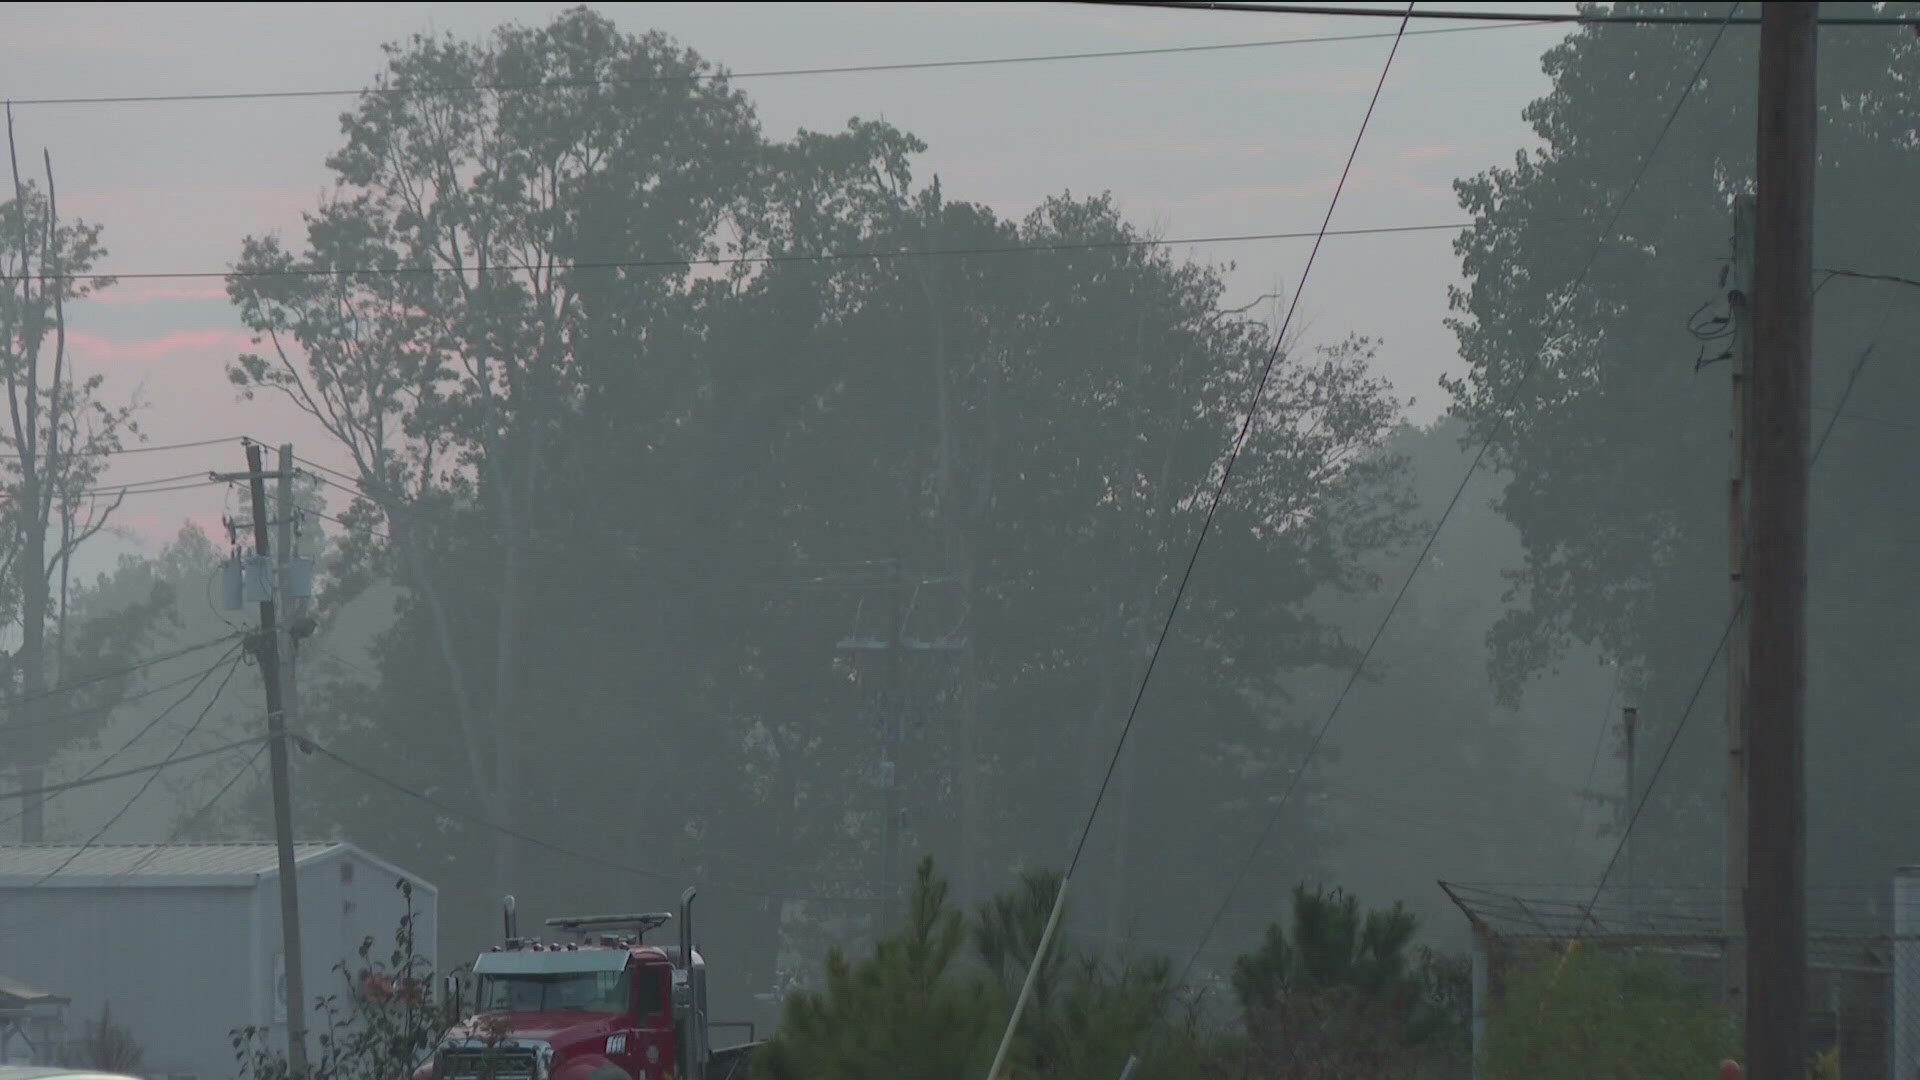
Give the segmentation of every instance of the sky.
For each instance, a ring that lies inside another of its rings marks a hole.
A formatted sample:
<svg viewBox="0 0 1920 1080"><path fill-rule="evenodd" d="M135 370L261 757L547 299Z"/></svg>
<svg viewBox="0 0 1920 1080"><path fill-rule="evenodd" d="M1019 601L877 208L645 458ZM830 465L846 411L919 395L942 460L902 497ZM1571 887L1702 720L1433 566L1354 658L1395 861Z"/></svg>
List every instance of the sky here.
<svg viewBox="0 0 1920 1080"><path fill-rule="evenodd" d="M1109 8L1082 4L655 4L594 4L626 31L661 30L737 74L770 136L839 128L853 116L883 118L929 143L917 176L939 176L948 194L1018 217L1050 193L1111 191L1134 221L1167 238L1312 231L1319 225L1390 46L1396 19ZM221 272L249 234L299 236L301 215L332 185L323 160L337 144L345 96L212 101L33 103L36 99L359 89L378 69L381 45L424 30L475 37L507 21L542 23L566 4L10 4L0 7L0 96L11 99L21 160L53 156L62 212L104 225L110 273ZM1566 27L1414 22L1421 33L1402 42L1332 222L1333 229L1458 223L1451 184L1534 145L1521 110L1547 87L1538 59ZM108 400L136 399L150 444L250 435L341 465L317 427L282 400L239 401L225 368L248 344L216 278L124 281L71 313L73 354L81 372L104 374ZM1295 326L1308 344L1362 334L1381 340L1380 367L1420 421L1445 408L1438 378L1460 367L1446 318L1447 286L1458 278L1450 230L1327 239L1303 291ZM207 528L241 509L233 494L214 487L131 497L116 520L125 539L95 545L80 569L102 568L123 549L152 549L192 519ZM1193 257L1232 265L1234 303L1295 290L1311 245L1303 239L1184 246ZM1378 36L1161 55L859 73L753 76L779 70L1255 42L1334 36ZM119 457L107 477L114 484L243 465L239 444Z"/></svg>

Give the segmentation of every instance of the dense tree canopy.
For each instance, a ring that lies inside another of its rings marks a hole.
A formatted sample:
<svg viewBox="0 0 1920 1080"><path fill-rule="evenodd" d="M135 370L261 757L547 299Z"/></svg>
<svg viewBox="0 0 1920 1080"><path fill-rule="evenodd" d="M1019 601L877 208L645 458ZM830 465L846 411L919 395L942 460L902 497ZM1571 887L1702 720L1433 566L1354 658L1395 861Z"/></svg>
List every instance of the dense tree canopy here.
<svg viewBox="0 0 1920 1080"><path fill-rule="evenodd" d="M1458 406L1509 478L1499 507L1520 531L1528 551L1516 608L1495 632L1496 673L1510 690L1551 665L1574 641L1592 642L1624 665L1654 747L1685 721L1641 843L1667 843L1672 876L1712 884L1720 791L1721 678L1705 671L1726 622L1728 379L1712 317L1723 314L1732 196L1752 186L1755 35L1729 29L1657 151L1655 137L1716 33L1712 26L1588 27L1578 31L1544 58L1554 88L1528 110L1542 147L1458 184L1461 203L1478 222L1457 244L1468 282L1454 297L1457 333L1470 370L1453 388ZM1811 858L1816 876L1836 885L1872 883L1909 858L1888 815L1913 747L1911 667L1893 659L1912 649L1913 623L1892 599L1915 586L1898 539L1911 531L1910 501L1889 496L1887 463L1911 455L1911 428L1889 423L1885 403L1909 399L1915 372L1889 353L1914 331L1911 288L1823 276L1816 309L1815 433L1825 444L1814 473L1810 712ZM1909 33L1853 28L1822 32L1816 264L1825 269L1912 274L1919 227L1909 215L1887 215L1886 193L1915 189L1920 43ZM1550 318L1593 247L1597 232L1648 154L1652 163L1561 319ZM1628 4L1718 17L1721 4ZM1835 14L1913 5L1827 4Z"/></svg>
<svg viewBox="0 0 1920 1080"><path fill-rule="evenodd" d="M899 902L909 852L943 852L965 900L1020 860L1055 858L1071 837L1142 668L1253 380L1275 347L1268 326L1229 305L1220 269L1180 260L1125 221L1110 198L1059 195L1016 222L913 179L914 138L875 121L774 142L724 75L659 35L631 36L578 9L540 28L508 27L480 44L421 37L391 50L379 88L344 118L336 194L309 217L304 247L249 239L238 268L229 290L262 347L233 368L247 392L284 392L315 415L357 464L362 499L340 580L393 579L405 595L375 682L343 683L309 716L337 745L484 820L521 823L674 880L700 876L743 953L817 951L801 931L845 936ZM1403 539L1408 505L1399 463L1381 449L1398 407L1370 366L1374 343L1359 338L1314 351L1282 350L1265 402L1097 838L1098 916L1113 934L1184 900L1153 883L1206 874L1249 840L1245 820L1301 748L1285 674L1351 656L1340 635L1305 611L1308 597L1371 587L1363 557ZM491 885L531 904L614 902L635 886L476 827L393 810L393 792L326 785L310 809L449 884L476 884L474 853L490 851ZM1262 885L1293 878L1323 850L1309 814L1290 817L1262 869ZM470 83L554 86L543 93L442 91ZM899 639L893 654L853 646Z"/></svg>

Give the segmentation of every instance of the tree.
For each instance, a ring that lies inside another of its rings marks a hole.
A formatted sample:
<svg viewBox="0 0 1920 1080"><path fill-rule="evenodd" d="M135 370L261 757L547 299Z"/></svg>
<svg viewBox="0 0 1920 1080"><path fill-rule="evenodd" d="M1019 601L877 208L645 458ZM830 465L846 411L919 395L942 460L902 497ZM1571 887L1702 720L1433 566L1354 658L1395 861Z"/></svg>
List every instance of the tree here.
<svg viewBox="0 0 1920 1080"><path fill-rule="evenodd" d="M1642 867L1675 882L1718 885L1715 861L1697 857L1719 843L1721 680L1713 679L1688 713L1728 619L1725 577L1728 390L1712 318L1723 310L1717 262L1728 255L1732 196L1752 186L1755 39L1731 33L1720 43L1578 291L1567 297L1607 208L1619 203L1711 37L1689 28L1578 30L1543 58L1554 88L1527 111L1543 146L1456 185L1477 224L1456 243L1468 284L1454 293L1455 327L1469 372L1450 388L1476 439L1492 439L1490 461L1509 477L1499 507L1521 532L1527 552L1513 611L1495 631L1496 673L1510 692L1584 641L1621 664L1651 745L1663 746L1685 714L1688 721L1638 833ZM1913 648L1913 623L1890 599L1916 587L1898 539L1914 527L1908 503L1884 498L1883 468L1911 452L1911 432L1870 403L1910 397L1915 372L1884 360L1885 343L1911 335L1909 289L1834 277L1821 287L1816 309L1816 437L1841 414L1814 473L1811 626L1809 769L1812 873L1831 881L1878 882L1906 857L1871 838L1898 834L1885 815L1904 813L1896 762L1913 747L1914 728L1904 720L1911 675L1888 659ZM1911 149L1918 92L1905 76L1920 46L1908 33L1831 34L1820 71L1821 148L1816 263L1838 269L1910 268L1920 222L1887 208L1920 177ZM1634 4L1639 8L1720 17L1718 4ZM1843 4L1829 10L1913 12L1914 5Z"/></svg>
<svg viewBox="0 0 1920 1080"><path fill-rule="evenodd" d="M824 989L790 995L778 1030L754 1061L755 1075L769 1080L794 1077L978 1076L988 1067L1035 953L1061 879L1057 871L1027 871L1012 888L983 902L970 919L946 902L947 884L924 857L918 866L906 924L877 942L869 959L850 961L836 947L828 957ZM1118 1075L1129 1057L1138 1057L1137 1075L1148 1078L1193 1074L1210 1048L1163 958L1076 947L1062 934L1050 946L1003 1070L1005 1077L1098 1080Z"/></svg>
<svg viewBox="0 0 1920 1080"><path fill-rule="evenodd" d="M1129 947L1076 947L1068 934L1059 932L1038 972L1007 1068L1008 1075L1093 1080L1120 1075L1129 1058L1136 1058L1136 1074L1144 1078L1189 1074L1214 1051L1212 1035L1202 1029L1195 1000L1179 986L1167 956L1138 952ZM1035 957L1062 878L1056 871L1034 870L1024 873L1013 888L980 904L973 921L974 948L1006 1016Z"/></svg>
<svg viewBox="0 0 1920 1080"><path fill-rule="evenodd" d="M1593 834L1593 818L1582 814L1577 788L1612 790L1613 771L1599 772L1596 725L1610 735L1617 727L1604 668L1590 649L1569 652L1559 673L1530 681L1519 701L1504 698L1489 679L1487 634L1509 610L1507 575L1524 557L1519 534L1491 505L1504 483L1498 474L1482 470L1456 503L1453 498L1475 448L1461 445L1465 424L1446 418L1423 427L1403 425L1383 450L1406 461L1423 529L1447 513L1446 521L1339 714L1323 810L1335 843L1326 877L1361 895L1402 895L1424 924L1443 932L1465 931L1433 881L1579 880L1611 849ZM1383 588L1351 597L1316 597L1308 609L1353 640L1372 635L1411 569L1412 551L1372 553L1365 561ZM1323 719L1345 687L1351 667L1305 674L1291 681L1303 711Z"/></svg>
<svg viewBox="0 0 1920 1080"><path fill-rule="evenodd" d="M878 941L870 958L852 961L836 947L828 955L823 989L792 994L785 1002L780 1030L754 1058L754 1076L763 1080L798 1080L802 1078L954 1078L984 1073L994 1049L993 1009L984 984L965 971L966 924L963 914L946 904L947 885L925 858L917 869L906 925L895 935Z"/></svg>
<svg viewBox="0 0 1920 1080"><path fill-rule="evenodd" d="M347 143L330 161L346 193L308 217L308 251L295 255L273 238L247 240L229 292L267 351L242 357L232 375L243 388L280 390L319 421L354 463L362 492L382 513L404 583L430 620L469 783L498 822L521 816L528 716L522 655L528 637L527 576L540 526L536 493L553 475L552 439L579 407L588 358L579 349L609 293L654 312L685 301L688 265L628 272L575 268L618 255L691 260L709 248L715 228L757 159L757 137L745 102L697 56L657 36L625 38L605 19L580 7L538 30L506 26L484 45L421 36L394 48L375 90L343 122ZM456 633L457 608L433 558L437 509L454 510L484 530L481 565L492 601L490 643L476 651ZM503 891L516 881L515 842L496 837L494 884ZM370 273L259 278L254 270L368 268ZM440 91L439 87L568 83L536 92Z"/></svg>
<svg viewBox="0 0 1920 1080"><path fill-rule="evenodd" d="M230 292L263 346L235 368L246 392L285 392L319 415L359 462L361 501L337 581L391 580L404 597L379 653L380 680L306 695L307 724L346 754L406 769L410 787L461 807L465 824L393 813L390 791L328 785L301 808L453 884L511 891L526 905L630 904L630 886L549 847L512 862L482 820L595 849L651 878L697 877L717 894L706 925L754 944L742 953L808 957L876 932L909 883L886 849L934 851L954 867L962 902L994 867L1056 859L1098 778L1085 750L1114 736L1253 382L1274 350L1271 327L1227 303L1221 269L1177 259L1127 222L1111 197L1059 195L1017 220L914 181L918 139L872 120L772 143L722 76L660 36L629 37L577 10L538 30L508 27L480 45L420 39L393 50L385 87L565 81L564 93L374 94L347 122L347 149L333 159L349 194L311 217L304 253L249 241L245 267L326 272L235 277ZM1117 897L1104 914L1111 930L1185 905L1160 884L1242 850L1244 821L1305 743L1285 693L1291 672L1351 658L1346 643L1303 609L1308 596L1370 587L1360 556L1404 538L1406 501L1398 462L1380 451L1398 405L1370 369L1373 343L1357 339L1321 351L1280 351L1269 395L1156 684L1087 872ZM1325 850L1315 818L1289 817L1259 875L1297 876ZM915 649L863 663L836 644L877 633L896 606ZM716 977L744 996L776 982L752 961ZM459 135L453 170L429 168L436 133ZM556 154L559 179L534 185L522 160ZM484 290L475 270L479 226L489 238ZM475 916L453 930L474 940L491 921ZM881 843L891 798L897 844Z"/></svg>
<svg viewBox="0 0 1920 1080"><path fill-rule="evenodd" d="M1416 954L1412 945L1419 923L1403 907L1362 912L1355 896L1300 886L1294 890L1290 930L1271 923L1262 946L1234 962L1233 985L1251 1041L1254 1075L1265 1077L1376 1077L1424 1075L1464 1058L1465 1029L1446 963L1430 951Z"/></svg>
<svg viewBox="0 0 1920 1080"><path fill-rule="evenodd" d="M129 634L98 634L80 644L89 631L67 625L69 566L73 552L105 527L120 501L96 490L106 457L136 432L130 407L112 408L99 401L100 375L76 382L67 352L67 306L112 283L92 270L104 254L100 226L59 218L50 155L43 155L46 190L22 176L9 112L8 135L13 197L0 205L0 264L5 266L8 287L0 297L0 377L4 382L7 417L0 430L0 586L0 625L18 638L17 648L0 659L0 686L16 729L11 752L22 767L21 787L39 788L42 766L63 746L96 730L103 714L97 704L124 690L125 682L75 670L108 644L129 645ZM41 840L43 819L39 797L28 797L21 813L23 838ZM92 651L92 656L71 656L77 647ZM76 695L70 684L85 684Z"/></svg>

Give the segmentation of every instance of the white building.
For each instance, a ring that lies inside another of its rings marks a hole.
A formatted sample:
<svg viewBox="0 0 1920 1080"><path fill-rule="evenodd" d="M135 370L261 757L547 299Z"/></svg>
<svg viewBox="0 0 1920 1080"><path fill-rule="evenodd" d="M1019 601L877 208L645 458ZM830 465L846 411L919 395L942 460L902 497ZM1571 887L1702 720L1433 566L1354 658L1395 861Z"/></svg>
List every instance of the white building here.
<svg viewBox="0 0 1920 1080"><path fill-rule="evenodd" d="M276 850L271 843L145 845L0 845L0 972L68 999L67 1034L71 1039L106 1006L144 1051L143 1073L158 1080L218 1080L238 1072L230 1032L251 1025L273 1029L277 1045L284 1046L284 970ZM363 939L374 938L373 959L387 961L409 900L396 883L411 882L416 954L437 971L437 892L432 885L348 844L332 842L296 845L306 998L346 991L337 964L357 970Z"/></svg>

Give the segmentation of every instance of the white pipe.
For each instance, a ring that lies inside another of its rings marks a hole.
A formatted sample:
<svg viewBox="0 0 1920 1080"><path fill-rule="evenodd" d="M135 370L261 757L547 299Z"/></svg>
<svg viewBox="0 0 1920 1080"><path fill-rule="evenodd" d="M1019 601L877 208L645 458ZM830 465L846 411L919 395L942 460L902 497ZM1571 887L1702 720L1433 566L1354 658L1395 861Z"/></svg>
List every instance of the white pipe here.
<svg viewBox="0 0 1920 1080"><path fill-rule="evenodd" d="M986 1080L1000 1080L1002 1067L1009 1052L1014 1035L1043 963L1063 909L1068 883L1068 878L1063 875L1052 909L1009 1020Z"/></svg>

